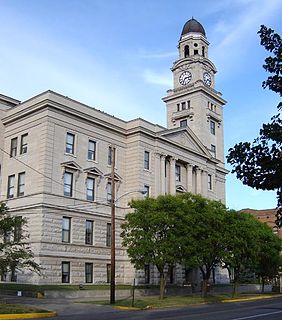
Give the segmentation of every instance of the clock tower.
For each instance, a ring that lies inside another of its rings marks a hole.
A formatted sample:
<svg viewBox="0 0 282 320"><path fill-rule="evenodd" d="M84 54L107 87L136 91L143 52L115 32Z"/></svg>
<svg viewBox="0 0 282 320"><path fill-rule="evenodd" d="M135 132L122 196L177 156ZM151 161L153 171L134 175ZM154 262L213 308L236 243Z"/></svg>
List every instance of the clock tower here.
<svg viewBox="0 0 282 320"><path fill-rule="evenodd" d="M224 162L223 141L223 106L226 102L222 97L220 92L215 90L215 82L216 66L208 59L208 47L209 45L204 28L198 21L193 18L185 23L178 44L179 58L174 63L171 69L173 73L173 89L167 91L167 96L162 100L166 103L167 113L167 128L170 129L188 126L195 134L210 153L212 158L216 159L222 163Z"/></svg>

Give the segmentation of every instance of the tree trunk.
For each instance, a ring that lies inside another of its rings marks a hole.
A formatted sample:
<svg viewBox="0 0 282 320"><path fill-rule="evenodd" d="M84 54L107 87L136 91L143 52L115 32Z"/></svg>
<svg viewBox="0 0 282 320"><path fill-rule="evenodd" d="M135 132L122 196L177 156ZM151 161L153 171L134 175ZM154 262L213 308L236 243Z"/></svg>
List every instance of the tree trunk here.
<svg viewBox="0 0 282 320"><path fill-rule="evenodd" d="M235 297L236 294L237 296L239 284L239 272L238 268L234 268L234 280L232 293L232 297Z"/></svg>
<svg viewBox="0 0 282 320"><path fill-rule="evenodd" d="M160 276L160 294L159 298L160 300L164 299L165 283L164 271L162 269L160 272L159 270Z"/></svg>
<svg viewBox="0 0 282 320"><path fill-rule="evenodd" d="M264 293L265 287L265 279L262 275L262 288L261 293Z"/></svg>
<svg viewBox="0 0 282 320"><path fill-rule="evenodd" d="M200 268L200 269L202 273L203 278L202 287L202 297L207 297L208 287L208 283L211 273L211 268L206 268L206 272L203 268Z"/></svg>

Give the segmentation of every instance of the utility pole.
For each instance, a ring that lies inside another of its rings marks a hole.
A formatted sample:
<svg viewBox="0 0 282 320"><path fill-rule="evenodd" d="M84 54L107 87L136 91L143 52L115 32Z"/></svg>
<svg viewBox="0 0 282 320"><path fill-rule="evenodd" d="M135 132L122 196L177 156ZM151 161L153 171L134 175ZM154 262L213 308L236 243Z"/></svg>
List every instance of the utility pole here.
<svg viewBox="0 0 282 320"><path fill-rule="evenodd" d="M111 304L115 304L115 253L115 159L116 149L112 144L111 149L112 154L111 173L111 265L110 286L110 302Z"/></svg>

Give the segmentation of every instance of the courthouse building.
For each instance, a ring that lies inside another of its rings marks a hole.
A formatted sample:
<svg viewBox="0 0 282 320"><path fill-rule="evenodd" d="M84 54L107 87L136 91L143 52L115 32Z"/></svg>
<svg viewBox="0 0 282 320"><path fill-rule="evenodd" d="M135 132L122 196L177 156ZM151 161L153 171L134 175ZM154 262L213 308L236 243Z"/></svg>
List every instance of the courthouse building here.
<svg viewBox="0 0 282 320"><path fill-rule="evenodd" d="M131 283L136 276L139 283L157 283L157 273L154 266L148 266L145 271L134 270L121 243L120 227L127 212L129 199L187 192L201 194L207 198L225 201L225 178L227 171L224 166L223 133L223 107L226 102L215 88L216 67L208 58L208 42L204 28L194 18L184 24L178 45L179 57L172 65L173 86L163 99L166 106L167 118L166 128L139 118L129 121L125 121L52 91L46 91L23 102L0 94L0 162L1 166L0 187L1 201L6 201L11 213L27 218L31 246L37 262L43 267L42 275L26 272L18 272L14 280L27 283L50 284L70 283L76 284L109 282L111 229L111 178L112 146L116 148L115 172L116 192L116 283ZM183 284L188 273L179 266L170 275L170 282ZM146 190L146 195L141 194L139 190ZM3 280L10 281L8 276Z"/></svg>

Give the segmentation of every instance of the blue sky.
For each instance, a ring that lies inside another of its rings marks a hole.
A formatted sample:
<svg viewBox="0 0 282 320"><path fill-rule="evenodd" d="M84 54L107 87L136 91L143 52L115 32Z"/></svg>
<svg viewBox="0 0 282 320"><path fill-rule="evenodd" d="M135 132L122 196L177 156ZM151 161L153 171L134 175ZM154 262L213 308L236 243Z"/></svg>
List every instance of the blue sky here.
<svg viewBox="0 0 282 320"><path fill-rule="evenodd" d="M268 74L261 68L267 53L260 45L257 32L262 23L282 35L282 0L200 0L196 1L180 0L118 0L0 0L0 93L16 98L23 101L43 91L50 89L75 99L126 120L140 117L155 123L166 125L165 106L161 99L172 85L172 75L170 69L177 56L177 44L183 26L192 16L203 24L210 44L209 57L217 66L216 88L228 102L225 108L225 147L226 151L237 142L251 140L257 136L262 122L267 122L275 112L279 97L270 91L262 89L261 84ZM227 204L230 208L239 209L248 207L257 209L272 208L276 206L275 192L257 191L243 185L230 173L227 178Z"/></svg>

